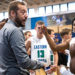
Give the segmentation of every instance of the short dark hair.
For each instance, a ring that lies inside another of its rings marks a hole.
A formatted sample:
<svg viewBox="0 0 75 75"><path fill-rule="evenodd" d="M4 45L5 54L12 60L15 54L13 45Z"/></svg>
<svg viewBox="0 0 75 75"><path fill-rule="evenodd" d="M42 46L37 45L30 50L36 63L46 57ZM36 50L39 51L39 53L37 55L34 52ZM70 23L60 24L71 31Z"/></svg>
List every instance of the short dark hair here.
<svg viewBox="0 0 75 75"><path fill-rule="evenodd" d="M9 9L9 16L11 12L12 9L14 12L17 12L19 3L21 5L26 5L27 7L27 3L23 1L22 2L18 1L14 1L10 2L8 9Z"/></svg>
<svg viewBox="0 0 75 75"><path fill-rule="evenodd" d="M7 22L8 20L8 18L4 19L0 22Z"/></svg>
<svg viewBox="0 0 75 75"><path fill-rule="evenodd" d="M63 29L60 33L60 34L63 39L63 36L67 34L68 36L68 33L72 30L70 29L67 28Z"/></svg>
<svg viewBox="0 0 75 75"><path fill-rule="evenodd" d="M52 30L54 33L54 30L52 29L47 29L48 34L52 35L51 34Z"/></svg>
<svg viewBox="0 0 75 75"><path fill-rule="evenodd" d="M27 34L32 32L29 31L27 31L23 34L26 35L27 35Z"/></svg>
<svg viewBox="0 0 75 75"><path fill-rule="evenodd" d="M3 19L0 23L0 29L2 29L2 28L8 20L8 17L7 19Z"/></svg>
<svg viewBox="0 0 75 75"><path fill-rule="evenodd" d="M37 27L37 24L41 25L46 23L42 22L44 21L37 21L36 24Z"/></svg>

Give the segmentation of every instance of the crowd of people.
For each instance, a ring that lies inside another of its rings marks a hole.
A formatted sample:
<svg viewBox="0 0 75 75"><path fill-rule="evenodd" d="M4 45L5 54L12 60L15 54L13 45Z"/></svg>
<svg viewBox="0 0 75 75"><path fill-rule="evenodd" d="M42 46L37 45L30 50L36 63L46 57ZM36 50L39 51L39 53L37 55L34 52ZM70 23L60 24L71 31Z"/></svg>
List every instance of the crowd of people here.
<svg viewBox="0 0 75 75"><path fill-rule="evenodd" d="M70 50L67 50L70 48L66 49L64 50L66 51L61 50L63 51L60 50L59 52L53 51L50 49L52 51L49 53L52 53L48 56L51 57L49 56L53 54L54 59L52 63L51 60L50 58L50 60L51 64L49 65L56 65L57 69L57 73L55 74L60 75L67 75L65 74L71 75L75 75L71 73L70 70L70 61L71 59L70 54ZM35 58L34 55L38 56L37 55L36 53L38 52L35 53L34 54L33 50L36 51L35 49L31 49L31 51L28 51L28 48L36 48L34 47L37 43L37 46L41 44L42 43L43 46L43 42L43 40L42 42L39 43L38 44L39 38L40 40L41 41L42 38L40 38L39 37L43 37L44 34L42 33L41 28L43 26L37 23L42 22L44 25L44 22L40 21L39 20L36 24L36 25L35 29L37 34L36 33L36 37L30 37L27 42L26 47L27 52L30 52L27 54L31 55L32 53L33 56L34 58L33 59L38 60L38 57L37 59ZM63 29L60 33L61 38L62 38L61 44L65 43L66 41L67 40L72 38L72 30L67 28ZM51 29L47 29L47 31L49 35L50 38L51 36L51 40L52 38L57 45L57 42L55 40L57 36L55 36L54 32L55 31ZM28 31L24 33L30 32L31 31ZM35 41L37 41L36 43L35 45ZM57 39L59 40L58 37ZM47 39L44 39L44 41L45 40ZM44 42L45 42L44 45L46 42L45 41ZM51 73L50 70L49 72ZM36 38L38 37L38 39ZM64 66L64 70L63 68Z"/></svg>
<svg viewBox="0 0 75 75"><path fill-rule="evenodd" d="M44 22L40 21L36 22L36 26L35 28L36 32L36 36L35 37L33 36L32 35L30 31L23 33L22 29L19 27L25 27L25 23L27 19L28 15L27 14L27 6L26 2L14 1L12 1L9 6L9 18L4 20L0 22L0 75L35 75L37 70L41 69L42 68L45 73L45 74L50 75L56 75L54 74L61 75L74 75L75 73L75 65L74 67L75 59L75 42L75 38L72 38L72 36L75 32L75 18L72 22L72 28L73 32L69 29L63 29L60 34L62 39L62 42L60 44L56 44L54 32L54 30L48 29L45 26ZM73 37L75 37L74 35ZM65 60L65 64L64 62Z"/></svg>

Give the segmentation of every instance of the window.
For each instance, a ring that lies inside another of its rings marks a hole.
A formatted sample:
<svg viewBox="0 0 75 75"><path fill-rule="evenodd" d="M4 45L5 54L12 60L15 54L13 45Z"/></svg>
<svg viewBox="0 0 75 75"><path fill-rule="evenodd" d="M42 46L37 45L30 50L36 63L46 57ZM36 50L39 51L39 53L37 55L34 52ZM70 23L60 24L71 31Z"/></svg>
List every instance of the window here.
<svg viewBox="0 0 75 75"><path fill-rule="evenodd" d="M0 21L4 19L3 13L0 13Z"/></svg>
<svg viewBox="0 0 75 75"><path fill-rule="evenodd" d="M53 12L59 12L59 5L53 5Z"/></svg>
<svg viewBox="0 0 75 75"><path fill-rule="evenodd" d="M46 9L46 14L52 13L52 6L47 6Z"/></svg>
<svg viewBox="0 0 75 75"><path fill-rule="evenodd" d="M61 4L60 7L60 11L67 11L67 4Z"/></svg>
<svg viewBox="0 0 75 75"><path fill-rule="evenodd" d="M39 15L44 15L45 13L45 7L40 7L39 10Z"/></svg>
<svg viewBox="0 0 75 75"><path fill-rule="evenodd" d="M8 12L5 12L5 18L8 18Z"/></svg>
<svg viewBox="0 0 75 75"><path fill-rule="evenodd" d="M71 3L68 3L68 10L75 10L75 2Z"/></svg>
<svg viewBox="0 0 75 75"><path fill-rule="evenodd" d="M32 8L33 9L29 9L29 16L33 17L34 15L35 17L34 9Z"/></svg>

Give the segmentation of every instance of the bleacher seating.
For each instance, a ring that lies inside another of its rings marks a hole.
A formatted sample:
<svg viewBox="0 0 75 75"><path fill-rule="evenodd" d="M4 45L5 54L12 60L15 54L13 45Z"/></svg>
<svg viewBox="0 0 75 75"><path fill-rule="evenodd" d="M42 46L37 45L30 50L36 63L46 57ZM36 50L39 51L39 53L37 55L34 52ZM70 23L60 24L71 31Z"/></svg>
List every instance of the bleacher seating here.
<svg viewBox="0 0 75 75"><path fill-rule="evenodd" d="M50 26L46 28L51 29L53 29L55 33L60 33L62 30L63 29L67 28L72 29L72 25L68 25L58 26L53 25L55 26Z"/></svg>

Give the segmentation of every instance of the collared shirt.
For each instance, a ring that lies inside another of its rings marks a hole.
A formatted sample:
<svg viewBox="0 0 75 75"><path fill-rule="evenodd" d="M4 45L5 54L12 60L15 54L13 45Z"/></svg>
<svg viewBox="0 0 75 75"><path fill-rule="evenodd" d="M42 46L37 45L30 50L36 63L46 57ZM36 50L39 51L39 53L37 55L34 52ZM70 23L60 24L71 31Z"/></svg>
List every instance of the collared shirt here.
<svg viewBox="0 0 75 75"><path fill-rule="evenodd" d="M35 61L32 61L29 57L26 52L25 46L24 42L25 43L23 32L20 30L12 20L8 20L8 21L0 31L0 75L6 71L7 71L7 69L11 67L15 67L20 68L20 67L24 69L35 69L38 68L36 69L43 67L43 64L40 63Z"/></svg>

